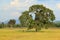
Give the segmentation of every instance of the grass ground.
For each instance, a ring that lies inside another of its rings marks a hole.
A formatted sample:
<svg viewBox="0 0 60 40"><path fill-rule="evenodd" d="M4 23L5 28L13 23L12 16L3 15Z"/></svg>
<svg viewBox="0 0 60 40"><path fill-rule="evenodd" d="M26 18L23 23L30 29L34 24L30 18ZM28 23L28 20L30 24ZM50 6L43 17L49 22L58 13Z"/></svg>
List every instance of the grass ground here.
<svg viewBox="0 0 60 40"><path fill-rule="evenodd" d="M56 28L52 29L54 28L51 28L46 30L44 29L39 32L23 32L19 29L0 29L0 40L60 40L60 29Z"/></svg>

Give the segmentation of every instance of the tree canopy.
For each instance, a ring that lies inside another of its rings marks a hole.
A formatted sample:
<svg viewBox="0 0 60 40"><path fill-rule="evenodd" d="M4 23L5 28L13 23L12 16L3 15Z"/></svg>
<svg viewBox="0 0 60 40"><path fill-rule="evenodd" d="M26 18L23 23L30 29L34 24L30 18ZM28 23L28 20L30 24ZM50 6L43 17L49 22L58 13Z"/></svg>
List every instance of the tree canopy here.
<svg viewBox="0 0 60 40"><path fill-rule="evenodd" d="M21 16L19 17L19 21L20 20L22 25L26 26L27 24L30 28L32 23L34 26L35 24L35 28L33 25L32 28L34 27L36 30L37 32L39 30L44 26L50 23L51 21L52 23L55 19L55 15L54 15L52 10L42 5L33 5L31 6L30 6L28 11L23 12ZM31 12L35 14L35 20L33 20L31 15L28 14L31 13Z"/></svg>
<svg viewBox="0 0 60 40"><path fill-rule="evenodd" d="M14 25L16 22L16 20L12 19L8 22L8 23L10 27L14 26Z"/></svg>

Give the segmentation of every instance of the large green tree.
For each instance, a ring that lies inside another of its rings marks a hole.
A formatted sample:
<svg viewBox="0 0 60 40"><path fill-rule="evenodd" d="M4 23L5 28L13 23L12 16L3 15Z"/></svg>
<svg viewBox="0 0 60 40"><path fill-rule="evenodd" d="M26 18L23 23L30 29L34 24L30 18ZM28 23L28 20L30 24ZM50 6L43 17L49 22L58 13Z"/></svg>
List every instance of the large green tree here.
<svg viewBox="0 0 60 40"><path fill-rule="evenodd" d="M35 15L35 22L36 28L35 26L37 32L40 28L41 29L42 26L44 25L48 25L47 24L54 21L55 19L55 17L52 10L51 9L44 7L46 6L40 5L32 5L29 9L29 11L34 13ZM46 27L47 27L48 26L46 26Z"/></svg>
<svg viewBox="0 0 60 40"><path fill-rule="evenodd" d="M44 7L46 6L40 5L31 5L33 6L29 7L29 11L24 11L20 17L19 18L19 19L21 23L21 25L22 25L29 28L30 29L31 28L35 28L37 33L38 30L42 30L40 29L45 26L45 28L49 27L47 25L55 20L55 15L54 15L52 10L48 8ZM28 14L30 13L34 13L35 15L35 20L33 20L31 15Z"/></svg>

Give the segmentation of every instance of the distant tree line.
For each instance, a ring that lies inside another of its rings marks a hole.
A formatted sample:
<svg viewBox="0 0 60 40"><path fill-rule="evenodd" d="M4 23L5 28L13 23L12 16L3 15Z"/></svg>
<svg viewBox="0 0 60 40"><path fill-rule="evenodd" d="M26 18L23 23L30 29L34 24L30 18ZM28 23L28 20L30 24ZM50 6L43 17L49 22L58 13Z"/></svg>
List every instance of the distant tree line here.
<svg viewBox="0 0 60 40"><path fill-rule="evenodd" d="M21 27L20 24L16 24L16 20L15 19L11 19L7 22L9 23L3 23L5 22L0 23L0 28L18 28L19 27L20 28Z"/></svg>
<svg viewBox="0 0 60 40"><path fill-rule="evenodd" d="M58 22L54 22L54 23L56 27L60 27L60 21L56 21Z"/></svg>

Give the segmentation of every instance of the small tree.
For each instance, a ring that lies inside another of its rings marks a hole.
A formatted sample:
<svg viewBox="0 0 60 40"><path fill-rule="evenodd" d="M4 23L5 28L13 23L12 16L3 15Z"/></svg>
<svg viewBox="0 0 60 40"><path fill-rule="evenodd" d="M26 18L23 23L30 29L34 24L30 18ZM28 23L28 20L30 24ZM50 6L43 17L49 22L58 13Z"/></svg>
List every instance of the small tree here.
<svg viewBox="0 0 60 40"><path fill-rule="evenodd" d="M11 19L8 23L9 26L12 27L13 27L16 22L14 19Z"/></svg>

